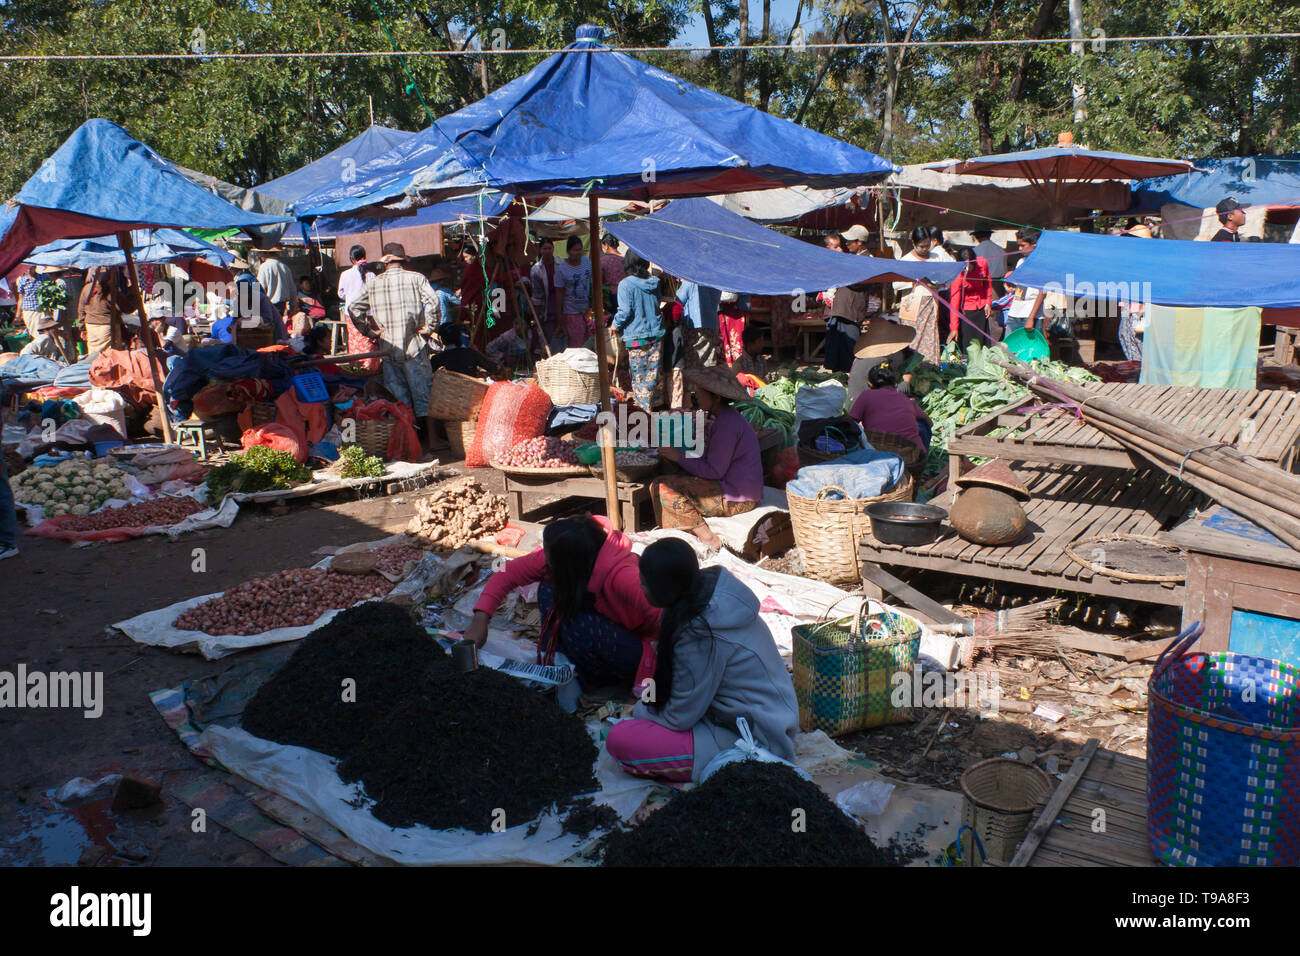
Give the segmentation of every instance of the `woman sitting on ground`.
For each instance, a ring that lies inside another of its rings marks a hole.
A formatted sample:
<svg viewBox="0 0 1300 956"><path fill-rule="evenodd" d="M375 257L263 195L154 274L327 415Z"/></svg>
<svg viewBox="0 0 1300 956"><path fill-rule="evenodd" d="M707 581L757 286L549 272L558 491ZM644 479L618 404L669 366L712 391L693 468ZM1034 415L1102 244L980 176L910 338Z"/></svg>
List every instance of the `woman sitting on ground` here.
<svg viewBox="0 0 1300 956"><path fill-rule="evenodd" d="M698 781L712 758L738 741L737 718L746 718L757 744L784 760L794 760L794 739L798 729L798 709L792 681L769 629L759 616L759 601L752 591L728 571L717 566L701 570L692 547L681 539L669 538L652 543L640 557L641 586L652 605L663 609L654 678L635 707L633 718L618 722L609 731L605 747L626 773L680 783Z"/></svg>
<svg viewBox="0 0 1300 956"><path fill-rule="evenodd" d="M510 562L491 577L474 609L473 620L463 637L481 647L487 638L489 620L512 590L539 582L538 600L542 615L537 662L552 664L557 648L573 663L579 683L586 689L615 686L639 693L641 685L654 674L660 612L649 604L641 590L637 558L626 535L612 529L606 517L583 517L561 519L545 527L542 547Z"/></svg>
<svg viewBox="0 0 1300 956"><path fill-rule="evenodd" d="M927 442L922 433L923 427L928 435L931 421L914 399L898 391L894 370L890 362L886 361L868 371L868 389L861 393L850 410L850 416L861 424L866 432L883 432L903 438L916 444L922 456L928 454Z"/></svg>
<svg viewBox="0 0 1300 956"><path fill-rule="evenodd" d="M763 498L763 472L761 454L755 430L729 403L748 399L747 391L724 366L685 369L683 374L687 384L694 387L696 406L709 415L701 456L691 457L678 448L662 447L659 456L679 465L685 473L658 478L651 484L651 498L660 527L688 530L711 549L719 549L723 543L704 521L708 517L732 516L753 510Z"/></svg>

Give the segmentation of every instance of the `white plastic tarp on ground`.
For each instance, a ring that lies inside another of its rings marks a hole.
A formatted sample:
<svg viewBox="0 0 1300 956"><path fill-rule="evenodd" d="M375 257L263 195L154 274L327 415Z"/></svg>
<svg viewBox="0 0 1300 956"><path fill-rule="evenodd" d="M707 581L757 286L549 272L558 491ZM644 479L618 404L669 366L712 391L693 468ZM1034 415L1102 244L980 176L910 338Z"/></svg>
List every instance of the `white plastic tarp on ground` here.
<svg viewBox="0 0 1300 956"><path fill-rule="evenodd" d="M533 820L513 821L507 817L505 831L480 834L465 830L433 830L423 826L397 829L376 819L367 808L352 806L358 794L357 784L346 784L337 776L337 760L304 748L281 745L252 736L243 730L212 725L199 736L198 745L208 750L220 763L243 778L293 801L344 833L349 839L376 854L406 865L502 864L521 863L557 865L597 841L602 834L594 831L585 838L562 833L562 817L551 811L544 812L532 837L527 834ZM635 813L656 786L620 772L602 746L595 772L601 788L594 800L612 807L625 821Z"/></svg>
<svg viewBox="0 0 1300 956"><path fill-rule="evenodd" d="M225 593L217 592L181 601L164 608L144 613L111 626L138 643L169 648L174 651L199 653L209 660L214 660L242 650L301 639L330 621L340 610L328 610L309 625L279 628L251 635L210 635L204 632L178 629L174 623L181 613ZM426 553L415 569L393 589L388 596L407 594L418 601L428 582L441 566L438 558ZM342 551L367 550L404 541L403 535L395 535L373 542L350 546ZM328 568L334 556L330 555L310 567Z"/></svg>

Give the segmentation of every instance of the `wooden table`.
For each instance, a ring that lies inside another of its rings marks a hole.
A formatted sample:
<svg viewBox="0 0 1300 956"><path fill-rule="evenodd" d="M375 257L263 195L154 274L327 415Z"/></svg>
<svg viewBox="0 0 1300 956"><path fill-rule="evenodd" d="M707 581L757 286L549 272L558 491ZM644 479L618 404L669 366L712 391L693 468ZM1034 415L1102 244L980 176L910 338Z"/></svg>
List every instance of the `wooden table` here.
<svg viewBox="0 0 1300 956"><path fill-rule="evenodd" d="M1180 583L1138 582L1109 577L1075 561L1066 552L1066 547L1082 539L1110 534L1125 534L1159 538L1163 525L1186 514L1205 500L1197 492L1152 469L1137 473L1131 482L1117 481L1113 471L1099 467L1084 468L1058 465L1016 468L1016 473L1033 496L1024 506L1030 527L1019 540L1007 546L984 546L967 542L946 524L943 536L929 545L907 548L879 543L868 534L858 547L862 559L873 563L939 571L984 580L994 580L1174 606L1182 605L1184 588ZM952 492L932 502L946 508L951 506Z"/></svg>
<svg viewBox="0 0 1300 956"><path fill-rule="evenodd" d="M1300 442L1300 393L1278 390L1254 390L1144 385L1129 383L1095 383L1085 386L1089 392L1105 396L1204 438L1206 444L1234 441L1243 453L1288 470L1295 470ZM1029 410L1045 401L1031 394L957 430L949 439L948 447L953 468L961 456L1000 457L1009 461L1091 465L1130 470L1147 466L1142 458L1064 408L1033 412ZM1000 429L1006 430L996 436L990 433Z"/></svg>
<svg viewBox="0 0 1300 956"><path fill-rule="evenodd" d="M543 476L522 476L503 473L509 516L516 522L523 516L523 498L525 494L544 495L560 498L574 497L594 499L604 503L606 499L606 487L603 478L576 476L557 478L550 478ZM623 530L635 531L644 530L645 524L640 519L641 505L651 503L649 482L618 482L617 489Z"/></svg>
<svg viewBox="0 0 1300 956"><path fill-rule="evenodd" d="M1169 535L1170 540L1188 550L1188 574L1183 609L1183 627L1200 620L1206 628L1194 650L1232 651L1283 660L1300 667L1300 554L1218 504L1178 525Z"/></svg>
<svg viewBox="0 0 1300 956"><path fill-rule="evenodd" d="M824 355L826 332L825 320L818 318L792 318L787 324L794 330L800 343L799 352L801 359L806 362L819 362Z"/></svg>

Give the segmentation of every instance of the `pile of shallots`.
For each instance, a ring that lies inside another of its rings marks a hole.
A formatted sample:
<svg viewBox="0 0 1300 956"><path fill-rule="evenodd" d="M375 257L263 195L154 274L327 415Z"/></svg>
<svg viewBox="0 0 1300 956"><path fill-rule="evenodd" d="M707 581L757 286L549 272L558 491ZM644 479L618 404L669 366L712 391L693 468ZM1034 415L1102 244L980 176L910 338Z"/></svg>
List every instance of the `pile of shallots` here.
<svg viewBox="0 0 1300 956"><path fill-rule="evenodd" d="M345 608L362 601L386 595L394 586L387 580L375 573L355 575L314 568L303 568L282 571L264 578L250 580L229 589L221 595L182 613L173 624L180 629L201 631L214 635L252 635L279 628L310 625L329 610Z"/></svg>
<svg viewBox="0 0 1300 956"><path fill-rule="evenodd" d="M497 464L509 467L534 468L556 468L571 467L578 464L574 451L574 443L559 437L543 436L528 439L516 445L498 457Z"/></svg>
<svg viewBox="0 0 1300 956"><path fill-rule="evenodd" d="M200 502L189 496L166 496L106 509L92 514L72 516L61 524L61 529L74 532L100 531L123 528L136 528L173 525L206 508Z"/></svg>

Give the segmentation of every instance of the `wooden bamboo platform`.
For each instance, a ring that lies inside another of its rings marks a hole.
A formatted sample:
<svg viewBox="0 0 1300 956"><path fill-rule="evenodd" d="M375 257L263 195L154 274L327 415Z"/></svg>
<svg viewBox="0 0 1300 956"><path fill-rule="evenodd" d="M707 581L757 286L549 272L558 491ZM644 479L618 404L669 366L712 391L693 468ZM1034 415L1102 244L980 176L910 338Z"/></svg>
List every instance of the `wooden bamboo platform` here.
<svg viewBox="0 0 1300 956"><path fill-rule="evenodd" d="M1300 392L1144 385L1129 383L1096 383L1084 386L1088 391L1113 399L1205 438L1205 444L1234 441L1243 453L1293 471L1300 455ZM1001 457L1010 461L1090 465L1128 469L1144 467L1143 460L1066 409L1030 410L1044 402L1031 394L957 430L949 439L948 450L952 456ZM1242 422L1253 421L1253 435L1243 434ZM989 433L1001 428L1010 429L995 437Z"/></svg>
<svg viewBox="0 0 1300 956"><path fill-rule="evenodd" d="M1147 834L1147 768L1144 760L1099 748L1087 768L1026 865L1030 867L1065 866L1077 867L1096 866L1157 866L1150 852Z"/></svg>
<svg viewBox="0 0 1300 956"><path fill-rule="evenodd" d="M906 548L882 544L867 534L859 545L860 556L865 561L1024 584L1047 589L1060 589L1181 607L1185 588L1182 583L1138 582L1105 576L1081 565L1066 554L1066 546L1086 538L1110 534L1128 534L1163 539L1163 532L1205 500L1197 492L1157 471L1145 469L1130 476L1118 476L1108 467L1026 466L1014 469L1033 497L1024 506L1030 525L1024 535L1011 545L991 547L968 543L947 525L943 537L923 547ZM951 491L933 502L945 508L952 506Z"/></svg>

